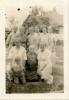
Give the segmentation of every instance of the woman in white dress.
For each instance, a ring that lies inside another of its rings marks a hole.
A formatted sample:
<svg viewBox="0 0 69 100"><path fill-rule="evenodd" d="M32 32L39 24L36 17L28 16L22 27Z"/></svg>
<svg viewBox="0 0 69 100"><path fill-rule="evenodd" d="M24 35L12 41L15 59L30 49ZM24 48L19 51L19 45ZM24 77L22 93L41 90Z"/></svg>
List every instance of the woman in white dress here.
<svg viewBox="0 0 69 100"><path fill-rule="evenodd" d="M38 72L37 70L38 74L42 77L40 78L43 79L48 83L46 84L52 84L53 82L52 68L51 54L50 50L46 48L45 49L45 45L41 44L41 47L39 51L38 52L38 58L37 56L38 60Z"/></svg>
<svg viewBox="0 0 69 100"><path fill-rule="evenodd" d="M31 44L32 45L35 47L35 52L37 53L39 46L40 38L39 27L36 26L35 28L35 32L30 33L30 35L28 35L28 48Z"/></svg>

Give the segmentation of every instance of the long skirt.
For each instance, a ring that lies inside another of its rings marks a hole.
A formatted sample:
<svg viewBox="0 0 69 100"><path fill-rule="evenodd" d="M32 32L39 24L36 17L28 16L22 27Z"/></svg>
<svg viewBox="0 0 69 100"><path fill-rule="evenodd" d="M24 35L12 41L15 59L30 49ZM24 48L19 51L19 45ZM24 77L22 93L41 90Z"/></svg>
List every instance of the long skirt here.
<svg viewBox="0 0 69 100"><path fill-rule="evenodd" d="M45 64L41 63L40 64L38 68L38 72L37 70L38 74L42 77L40 78L43 79L49 84L52 84L53 82L52 67L52 63L47 64L43 63Z"/></svg>

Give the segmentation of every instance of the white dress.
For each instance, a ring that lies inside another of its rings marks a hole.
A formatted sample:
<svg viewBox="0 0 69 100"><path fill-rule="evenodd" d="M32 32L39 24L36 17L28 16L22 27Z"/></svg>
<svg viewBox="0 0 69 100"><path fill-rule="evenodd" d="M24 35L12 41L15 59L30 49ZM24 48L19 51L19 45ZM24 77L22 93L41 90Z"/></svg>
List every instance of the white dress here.
<svg viewBox="0 0 69 100"><path fill-rule="evenodd" d="M38 74L40 74L42 79L45 79L49 85L50 84L53 82L52 69L51 55L51 52L47 49L45 49L44 52L41 52L41 50L38 51Z"/></svg>
<svg viewBox="0 0 69 100"><path fill-rule="evenodd" d="M29 44L29 45L33 45L35 48L35 50L33 51L37 52L40 40L39 34L37 33L33 33L33 34L28 36Z"/></svg>

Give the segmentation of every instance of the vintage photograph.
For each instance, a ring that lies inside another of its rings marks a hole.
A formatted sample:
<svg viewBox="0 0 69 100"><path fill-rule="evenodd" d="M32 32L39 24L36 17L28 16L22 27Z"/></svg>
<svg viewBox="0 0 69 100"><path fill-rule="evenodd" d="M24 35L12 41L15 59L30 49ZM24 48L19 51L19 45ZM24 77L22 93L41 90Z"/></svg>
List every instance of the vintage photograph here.
<svg viewBox="0 0 69 100"><path fill-rule="evenodd" d="M57 5L58 6L50 6L40 5L40 6L36 4L37 5L31 6L33 5L26 7L14 7L6 8L5 15L5 39L6 57L5 74L6 76L6 93L64 93L64 22L64 15L63 8Z"/></svg>

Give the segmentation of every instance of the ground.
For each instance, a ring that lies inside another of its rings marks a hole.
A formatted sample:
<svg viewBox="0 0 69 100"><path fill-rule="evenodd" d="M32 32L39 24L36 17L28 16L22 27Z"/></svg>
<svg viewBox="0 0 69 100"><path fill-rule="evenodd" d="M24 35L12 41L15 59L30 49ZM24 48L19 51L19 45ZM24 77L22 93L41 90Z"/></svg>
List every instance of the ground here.
<svg viewBox="0 0 69 100"><path fill-rule="evenodd" d="M24 85L20 85L12 84L13 83L9 84L9 81L6 85L6 92L9 93L41 93L56 92L65 92L63 91L64 89L64 69L63 58L63 54L64 50L63 52L63 46L62 45L58 45L56 48L56 52L57 58L56 59L56 63L53 67L53 73L54 81L52 86L48 85L44 82L33 82L35 83L31 82L32 83L29 82Z"/></svg>

